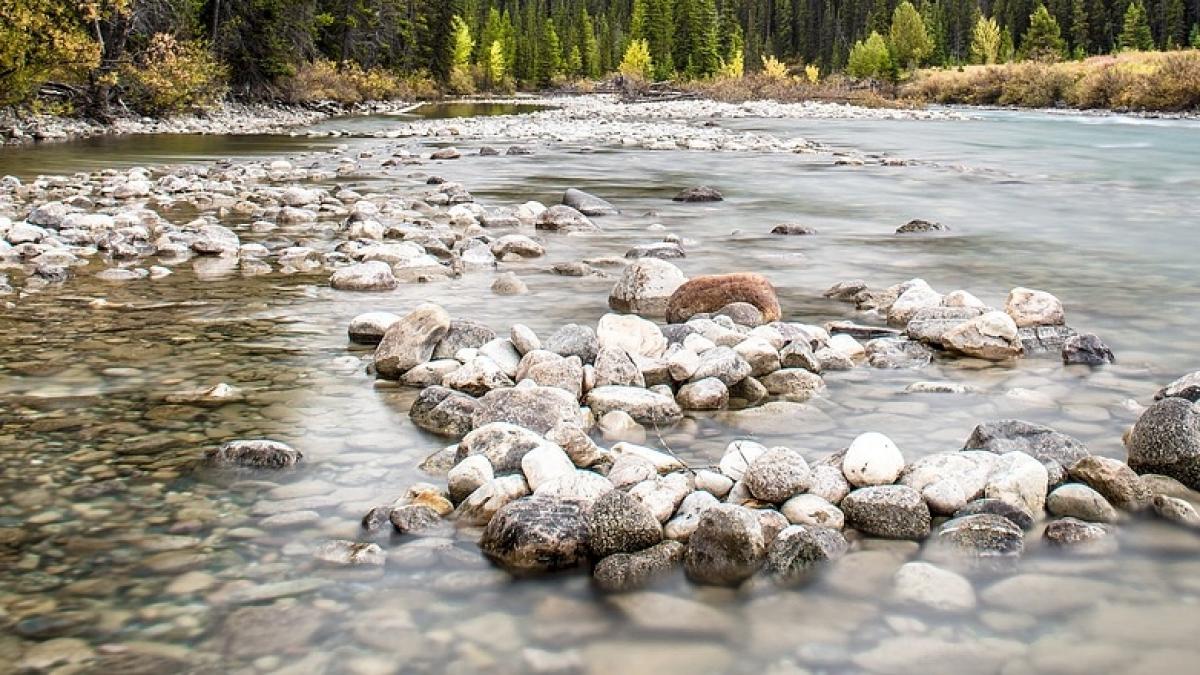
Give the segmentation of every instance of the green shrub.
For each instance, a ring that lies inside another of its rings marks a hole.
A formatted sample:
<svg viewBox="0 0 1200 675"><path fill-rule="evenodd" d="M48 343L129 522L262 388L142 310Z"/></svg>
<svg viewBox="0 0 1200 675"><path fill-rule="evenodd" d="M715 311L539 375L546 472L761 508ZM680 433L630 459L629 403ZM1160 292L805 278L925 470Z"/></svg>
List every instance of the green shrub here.
<svg viewBox="0 0 1200 675"><path fill-rule="evenodd" d="M212 107L227 94L227 69L215 59L207 48L199 42L180 42L171 34L159 33L152 37L148 46L136 63L122 68L120 80L134 107L141 112L156 115L185 113Z"/></svg>

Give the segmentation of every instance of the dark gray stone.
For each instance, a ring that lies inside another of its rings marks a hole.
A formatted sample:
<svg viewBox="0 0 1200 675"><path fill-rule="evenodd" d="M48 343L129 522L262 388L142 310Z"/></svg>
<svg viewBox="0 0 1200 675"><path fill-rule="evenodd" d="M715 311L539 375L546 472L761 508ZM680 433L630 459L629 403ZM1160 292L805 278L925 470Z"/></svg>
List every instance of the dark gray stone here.
<svg viewBox="0 0 1200 675"><path fill-rule="evenodd" d="M663 533L661 524L641 501L620 490L612 490L597 499L585 516L589 542L593 556L603 558L619 553L632 553L655 545L662 541Z"/></svg>
<svg viewBox="0 0 1200 675"><path fill-rule="evenodd" d="M701 186L684 189L673 198L673 201L680 202L719 202L724 200L723 196L717 189L707 186Z"/></svg>
<svg viewBox="0 0 1200 675"><path fill-rule="evenodd" d="M210 465L222 467L238 467L256 469L279 469L294 466L303 456L301 452L284 443L270 440L237 440L228 442L207 452L206 460Z"/></svg>
<svg viewBox="0 0 1200 675"><path fill-rule="evenodd" d="M1061 352L1064 364L1069 365L1085 365L1094 366L1111 364L1115 363L1115 356L1110 348L1097 336L1093 334L1081 334L1070 337L1065 341Z"/></svg>
<svg viewBox="0 0 1200 675"><path fill-rule="evenodd" d="M431 359L447 359L454 358L459 351L466 348L478 348L496 338L496 334L494 330L484 324L469 320L453 319L446 335L438 343L434 349Z"/></svg>
<svg viewBox="0 0 1200 675"><path fill-rule="evenodd" d="M429 432L448 437L461 437L470 431L473 425L473 418L479 407L478 401L469 395L440 386L431 386L422 390L410 408L410 417L415 425Z"/></svg>
<svg viewBox="0 0 1200 675"><path fill-rule="evenodd" d="M752 510L731 504L720 504L709 508L702 515L696 530L689 538L684 560L685 572L692 581L703 584L727 586L737 586L749 578L761 567L766 555L766 543L759 518Z"/></svg>
<svg viewBox="0 0 1200 675"><path fill-rule="evenodd" d="M893 539L923 540L930 533L931 515L926 503L916 490L903 485L885 485L862 488L853 491L842 500L840 506L846 517L846 524L870 536Z"/></svg>
<svg viewBox="0 0 1200 675"><path fill-rule="evenodd" d="M636 590L647 586L656 580L668 574L680 564L684 557L685 547L681 542L668 540L646 549L632 553L618 553L604 558L597 563L593 571L594 581L599 588L611 592Z"/></svg>
<svg viewBox="0 0 1200 675"><path fill-rule="evenodd" d="M587 529L584 517L586 508L582 502L542 496L530 496L511 502L498 511L485 528L480 544L481 551L499 566L513 574L531 574L571 568L585 562L588 552Z"/></svg>
<svg viewBox="0 0 1200 675"><path fill-rule="evenodd" d="M787 586L795 585L810 579L814 572L823 564L840 558L849 550L849 544L841 532L828 528L805 525L792 525L781 531L771 544L767 554L765 570L777 583Z"/></svg>
<svg viewBox="0 0 1200 675"><path fill-rule="evenodd" d="M1024 552L1024 533L1021 527L1006 517L988 513L957 517L946 522L938 529L930 546L931 557L965 564L970 567L988 569L1006 569L1014 565Z"/></svg>
<svg viewBox="0 0 1200 675"><path fill-rule="evenodd" d="M553 333L550 337L543 341L542 348L565 357L578 356L584 364L590 364L595 361L599 348L599 342L595 331L590 327L577 324L566 324Z"/></svg>
<svg viewBox="0 0 1200 675"><path fill-rule="evenodd" d="M570 188L565 191L562 201L564 205L571 207L586 216L604 216L615 215L620 212L609 202L599 197L578 189Z"/></svg>
<svg viewBox="0 0 1200 675"><path fill-rule="evenodd" d="M1033 516L1027 510L999 499L985 498L972 501L953 514L953 518L959 519L974 515L989 514L1000 516L1007 519L1024 531L1032 529L1035 523Z"/></svg>
<svg viewBox="0 0 1200 675"><path fill-rule="evenodd" d="M1014 419L1004 419L985 423L976 427L964 446L966 450L984 450L1002 455L1017 451L1024 452L1045 464L1051 476L1061 475L1078 461L1092 454L1081 441L1045 426Z"/></svg>
<svg viewBox="0 0 1200 675"><path fill-rule="evenodd" d="M1200 489L1200 411L1189 399L1171 396L1161 399L1144 412L1135 425L1128 441L1129 466L1139 474L1154 473L1165 475L1176 479L1193 489Z"/></svg>

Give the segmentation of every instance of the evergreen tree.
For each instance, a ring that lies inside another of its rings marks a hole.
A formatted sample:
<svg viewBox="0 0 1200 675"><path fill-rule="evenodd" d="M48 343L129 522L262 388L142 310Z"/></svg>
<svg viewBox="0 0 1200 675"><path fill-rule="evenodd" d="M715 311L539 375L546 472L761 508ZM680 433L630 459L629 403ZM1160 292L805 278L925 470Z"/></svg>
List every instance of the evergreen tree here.
<svg viewBox="0 0 1200 675"><path fill-rule="evenodd" d="M1071 37L1071 46L1074 54L1079 58L1086 56L1090 51L1090 27L1088 21L1088 16L1084 0L1072 0Z"/></svg>
<svg viewBox="0 0 1200 675"><path fill-rule="evenodd" d="M851 50L849 56L847 71L852 77L863 78L891 79L894 68L886 41L878 32L872 31L866 41L857 41Z"/></svg>
<svg viewBox="0 0 1200 675"><path fill-rule="evenodd" d="M1137 0L1129 5L1124 15L1123 28L1118 40L1119 48L1126 50L1134 50L1147 51L1155 48L1145 9L1141 1Z"/></svg>
<svg viewBox="0 0 1200 675"><path fill-rule="evenodd" d="M551 83L562 74L562 51L561 44L554 20L548 17L543 21L537 53L537 63L536 76L539 82L544 85Z"/></svg>
<svg viewBox="0 0 1200 675"><path fill-rule="evenodd" d="M974 63L991 65L997 63L1000 54L1001 44L1001 29L994 18L986 18L980 17L972 33L971 52L971 58Z"/></svg>
<svg viewBox="0 0 1200 675"><path fill-rule="evenodd" d="M999 56L999 61L1004 63L1011 62L1015 57L1015 42L1011 31L1006 27L1001 30L1001 36Z"/></svg>
<svg viewBox="0 0 1200 675"><path fill-rule="evenodd" d="M454 42L453 17L458 16L459 0L444 0L426 6L426 19L425 24L429 29L427 37L427 62L430 73L441 82L448 82L453 68L454 54Z"/></svg>
<svg viewBox="0 0 1200 675"><path fill-rule="evenodd" d="M1052 61L1061 59L1065 52L1065 44L1061 35L1061 29L1057 21L1049 12L1044 4L1039 4L1030 16L1029 27L1023 38L1021 47L1023 56L1029 59L1043 61Z"/></svg>
<svg viewBox="0 0 1200 675"><path fill-rule="evenodd" d="M707 77L713 75L718 70L721 60L718 36L718 17L715 0L691 0L692 4L689 16L691 48L688 57L688 74L693 77Z"/></svg>
<svg viewBox="0 0 1200 675"><path fill-rule="evenodd" d="M1187 33L1186 9L1183 0L1167 0L1163 24L1163 46L1167 49L1178 49L1186 44Z"/></svg>
<svg viewBox="0 0 1200 675"><path fill-rule="evenodd" d="M932 50L932 43L928 35L921 15L911 3L905 0L894 11L890 28L891 48L898 65L904 65L914 71L920 63Z"/></svg>
<svg viewBox="0 0 1200 675"><path fill-rule="evenodd" d="M1190 44L1193 49L1200 49L1200 24L1194 24L1191 30L1189 40Z"/></svg>
<svg viewBox="0 0 1200 675"><path fill-rule="evenodd" d="M585 7L581 13L579 30L581 35L580 41L581 59L582 57L581 70L583 75L589 78L598 78L601 74L600 50L592 19Z"/></svg>
<svg viewBox="0 0 1200 675"><path fill-rule="evenodd" d="M646 0L645 20L643 32L649 46L654 68L654 77L661 80L669 79L673 74L675 67L672 50L672 40L675 30L673 19L673 5L672 0Z"/></svg>

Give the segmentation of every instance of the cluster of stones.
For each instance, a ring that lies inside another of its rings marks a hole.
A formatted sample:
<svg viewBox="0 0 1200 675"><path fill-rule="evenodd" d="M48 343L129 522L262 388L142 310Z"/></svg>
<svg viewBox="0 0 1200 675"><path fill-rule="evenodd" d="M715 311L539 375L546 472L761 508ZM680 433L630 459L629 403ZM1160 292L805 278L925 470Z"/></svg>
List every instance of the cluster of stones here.
<svg viewBox="0 0 1200 675"><path fill-rule="evenodd" d="M840 282L824 292L826 297L855 304L857 308L876 320L885 321L895 335L868 345L868 350L905 355L914 363L927 363L934 350L993 361L1003 361L1029 355L1060 353L1065 364L1103 365L1115 362L1113 352L1094 334L1080 334L1067 326L1063 303L1051 293L1020 287L1012 289L1007 296L1003 310L992 308L967 291L958 290L945 294L938 292L922 279L917 278L881 290L869 288L862 280Z"/></svg>
<svg viewBox="0 0 1200 675"><path fill-rule="evenodd" d="M1042 546L1081 556L1107 556L1119 548L1115 525L1147 511L1190 529L1200 530L1195 504L1200 486L1200 409L1183 394L1197 397L1198 372L1165 389L1129 435L1130 464L1091 453L1079 440L1050 428L1018 420L1001 420L977 426L960 451L934 453L909 462L891 440L879 433L863 433L845 450L812 462L795 450L742 440L731 443L715 468L690 468L671 453L623 441L603 449L573 420L556 418L533 406L503 420L489 421L426 460L424 470L446 476L446 489L419 483L396 503L375 507L362 521L371 532L389 525L400 534L418 536L451 526L479 529L479 546L492 561L515 575L528 575L590 565L597 586L614 591L640 588L680 566L694 583L735 587L758 575L781 585L798 585L869 538L924 542L921 558L896 572L897 596L939 609L962 612L974 606L974 590L963 574L1011 572L1029 546ZM323 546L321 555L344 564L383 564L382 549L371 543L369 561L350 558L365 545L342 541Z"/></svg>

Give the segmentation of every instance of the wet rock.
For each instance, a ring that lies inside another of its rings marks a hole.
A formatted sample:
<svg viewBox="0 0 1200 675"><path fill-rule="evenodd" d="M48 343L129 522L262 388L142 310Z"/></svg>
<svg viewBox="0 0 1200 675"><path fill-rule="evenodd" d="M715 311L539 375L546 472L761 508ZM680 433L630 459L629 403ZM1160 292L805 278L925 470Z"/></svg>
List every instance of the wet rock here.
<svg viewBox="0 0 1200 675"><path fill-rule="evenodd" d="M241 243L236 233L224 226L209 224L200 227L196 238L191 245L192 250L201 255L209 255L226 257L231 256L236 256L240 248Z"/></svg>
<svg viewBox="0 0 1200 675"><path fill-rule="evenodd" d="M497 337L496 332L489 327L476 321L457 319L452 319L445 335L437 344L432 354L432 359L447 359L454 358L462 349L478 349Z"/></svg>
<svg viewBox="0 0 1200 675"><path fill-rule="evenodd" d="M652 322L633 315L606 314L599 321L596 332L599 348L618 348L632 354L648 357L658 357L663 355L667 348L667 341L660 328Z"/></svg>
<svg viewBox="0 0 1200 675"><path fill-rule="evenodd" d="M973 610L976 605L975 593L971 582L959 574L925 562L909 562L902 566L894 576L894 597L900 602L919 606L945 613L961 613Z"/></svg>
<svg viewBox="0 0 1200 675"><path fill-rule="evenodd" d="M1196 371L1183 376L1164 387L1155 393L1155 401L1173 397L1186 399L1193 402L1200 402L1200 371Z"/></svg>
<svg viewBox="0 0 1200 675"><path fill-rule="evenodd" d="M970 568L992 570L1010 568L1024 552L1024 531L1009 519L998 515L984 513L953 518L940 526L930 544L930 558L965 565Z"/></svg>
<svg viewBox="0 0 1200 675"><path fill-rule="evenodd" d="M510 234L499 237L491 245L491 251L496 258L503 260L507 256L517 256L521 258L536 258L545 255L545 248L539 243L526 235L514 234Z"/></svg>
<svg viewBox="0 0 1200 675"><path fill-rule="evenodd" d="M569 393L556 387L543 387L526 382L512 388L492 390L478 400L479 406L472 417L475 428L494 422L507 422L543 434L560 424L578 425L580 421L578 401Z"/></svg>
<svg viewBox="0 0 1200 675"><path fill-rule="evenodd" d="M754 305L747 302L733 302L723 307L714 314L714 318L719 317L727 317L739 326L754 328L764 325L765 321L762 311Z"/></svg>
<svg viewBox="0 0 1200 675"><path fill-rule="evenodd" d="M587 403L595 416L602 417L614 410L620 410L628 414L641 425L671 426L682 418L682 411L673 398L650 390L624 386L601 386L590 391L587 396Z"/></svg>
<svg viewBox="0 0 1200 675"><path fill-rule="evenodd" d="M638 245L631 248L625 253L625 257L631 259L650 258L654 258L666 260L673 259L686 258L686 253L680 244L672 242L657 242L655 243Z"/></svg>
<svg viewBox="0 0 1200 675"><path fill-rule="evenodd" d="M565 191L562 201L564 205L571 207L586 216L604 216L615 215L620 213L612 204L601 198L578 189L571 188Z"/></svg>
<svg viewBox="0 0 1200 675"><path fill-rule="evenodd" d="M741 355L734 350L728 347L719 346L708 350L701 354L696 368L691 377L691 381L695 382L709 378L716 378L727 386L731 386L751 375L751 367Z"/></svg>
<svg viewBox="0 0 1200 675"><path fill-rule="evenodd" d="M1051 294L1041 291L1018 287L1009 292L1005 305L1005 311L1012 319L1019 328L1039 326L1057 326L1065 323L1065 314L1061 301Z"/></svg>
<svg viewBox="0 0 1200 675"><path fill-rule="evenodd" d="M372 345L378 345L389 328L402 318L398 315L388 312L367 312L354 317L349 324L348 331L350 341L357 344Z"/></svg>
<svg viewBox="0 0 1200 675"><path fill-rule="evenodd" d="M907 324L905 331L909 338L923 343L941 346L945 346L945 336L953 330L985 314L985 309L976 307L957 307L938 306L921 308L912 315Z"/></svg>
<svg viewBox="0 0 1200 675"><path fill-rule="evenodd" d="M501 474L521 472L523 458L533 449L545 446L561 451L542 436L524 427L510 423L496 422L480 426L464 436L458 445L456 461L462 461L471 456L480 455L485 456L495 472Z"/></svg>
<svg viewBox="0 0 1200 675"><path fill-rule="evenodd" d="M760 382L767 390L769 394L782 397L790 401L802 402L811 399L825 388L824 380L819 375L800 368L784 368L761 378Z"/></svg>
<svg viewBox="0 0 1200 675"><path fill-rule="evenodd" d="M627 456L632 456L649 462L657 474L664 474L687 469L682 461L670 454L630 443L624 442L613 445L610 451L613 457L618 461ZM618 466L614 462L614 469Z"/></svg>
<svg viewBox="0 0 1200 675"><path fill-rule="evenodd" d="M818 231L814 228L799 224L792 223L776 225L770 233L774 235L799 236L803 236L816 235Z"/></svg>
<svg viewBox="0 0 1200 675"><path fill-rule="evenodd" d="M723 504L708 509L703 514L696 530L689 539L684 561L685 571L689 579L697 583L712 585L737 586L754 574L763 563L766 553L766 545L759 520L753 512L743 507Z"/></svg>
<svg viewBox="0 0 1200 675"><path fill-rule="evenodd" d="M541 386L558 388L570 393L573 398L577 399L582 395L585 376L585 369L580 359L576 355L569 358L557 357L534 363L522 372L518 370L518 377L530 380ZM546 354L550 352L540 352Z"/></svg>
<svg viewBox="0 0 1200 675"><path fill-rule="evenodd" d="M730 391L721 380L714 377L710 377L684 385L676 396L676 401L683 410L718 410L727 406L730 398Z"/></svg>
<svg viewBox="0 0 1200 675"><path fill-rule="evenodd" d="M282 442L262 439L264 440L239 440L228 442L206 453L206 461L211 465L221 467L240 467L256 469L279 469L294 466L303 456L301 452Z"/></svg>
<svg viewBox="0 0 1200 675"><path fill-rule="evenodd" d="M969 502L982 496L995 465L996 455L979 451L962 451L964 452L937 453L920 458L903 472L900 482L919 491L926 500L932 512L943 515L948 515L962 508Z"/></svg>
<svg viewBox="0 0 1200 675"><path fill-rule="evenodd" d="M851 660L853 664L867 672L889 675L902 675L919 672L923 675L960 675L964 673L1000 673L1007 663L1015 662L1026 653L1026 647L1021 642L991 637L974 637L960 641L933 635L903 635L885 638L871 648L855 652Z"/></svg>
<svg viewBox="0 0 1200 675"><path fill-rule="evenodd" d="M944 296L933 289L928 283L921 279L914 279L907 283L905 288L887 310L887 318L889 326L898 327L905 327L914 316L921 310L941 306Z"/></svg>
<svg viewBox="0 0 1200 675"><path fill-rule="evenodd" d="M914 219L896 229L896 234L915 234L920 233L943 232L949 231L950 228L940 223L919 219Z"/></svg>
<svg viewBox="0 0 1200 675"><path fill-rule="evenodd" d="M447 485L450 498L456 504L461 502L477 489L494 478L494 470L489 459L485 455L477 454L465 458L457 463L447 474Z"/></svg>
<svg viewBox="0 0 1200 675"><path fill-rule="evenodd" d="M713 313L735 302L744 302L755 306L762 313L764 322L780 321L781 311L775 290L768 279L762 275L754 273L735 273L737 274L709 275L694 278L679 286L670 297L667 307L666 318L668 323L683 323L696 314Z"/></svg>
<svg viewBox="0 0 1200 675"><path fill-rule="evenodd" d="M311 647L312 639L321 629L324 623L324 615L318 610L305 606L283 605L248 606L235 610L225 620L219 635L224 642L226 653L231 657L239 659L251 659L262 656L306 653Z"/></svg>
<svg viewBox="0 0 1200 675"><path fill-rule="evenodd" d="M806 340L792 340L780 352L781 367L786 368L801 368L817 374L822 372L822 364L815 354L812 348Z"/></svg>
<svg viewBox="0 0 1200 675"><path fill-rule="evenodd" d="M601 229L593 223L587 216L572 207L564 205L555 205L550 207L539 216L536 223L537 229L563 232L584 231L597 231Z"/></svg>
<svg viewBox="0 0 1200 675"><path fill-rule="evenodd" d="M585 364L594 363L599 350L599 340L594 330L590 327L577 324L568 324L561 327L543 342L543 349L565 357L576 356Z"/></svg>
<svg viewBox="0 0 1200 675"><path fill-rule="evenodd" d="M1062 357L1064 365L1085 365L1094 366L1111 364L1115 363L1115 356L1110 348L1097 336L1093 334L1079 334L1067 338L1063 345L1062 352Z"/></svg>
<svg viewBox="0 0 1200 675"><path fill-rule="evenodd" d="M20 660L16 662L15 672L56 672L64 670L70 672L95 659L96 654L86 641L78 638L56 638L33 644L21 654Z"/></svg>
<svg viewBox="0 0 1200 675"><path fill-rule="evenodd" d="M679 192L673 199L673 201L680 202L719 202L724 200L723 196L717 189L707 186L693 187L687 188Z"/></svg>
<svg viewBox="0 0 1200 675"><path fill-rule="evenodd" d="M841 558L849 549L849 543L839 531L824 527L804 525L791 525L780 531L771 543L766 557L764 569L776 583L786 586L796 585L809 579L821 565Z"/></svg>
<svg viewBox="0 0 1200 675"><path fill-rule="evenodd" d="M842 461L842 469L848 481L856 487L861 487L891 484L899 477L905 466L905 461L901 452L887 436L872 431L860 435L852 442Z"/></svg>
<svg viewBox="0 0 1200 675"><path fill-rule="evenodd" d="M648 548L662 541L663 531L660 522L640 500L623 492L612 490L595 500L585 517L589 543L594 556L602 558L619 553L631 553Z"/></svg>
<svg viewBox="0 0 1200 675"><path fill-rule="evenodd" d="M677 289L687 281L681 270L671 263L653 258L645 258L638 260L626 267L618 281L610 292L609 305L614 311L648 315L661 315L665 312L670 299Z"/></svg>
<svg viewBox="0 0 1200 675"><path fill-rule="evenodd" d="M1095 489L1105 506L1110 502L1112 506L1128 511L1136 512L1148 508L1152 497L1152 493L1137 474L1124 463L1110 458L1095 456L1088 456L1071 466L1070 473L1071 477ZM1093 518L1087 518L1076 513L1063 513L1055 515L1074 516L1082 519L1100 522L1113 522L1116 515L1114 511L1112 520Z"/></svg>
<svg viewBox="0 0 1200 675"><path fill-rule="evenodd" d="M629 354L624 349L607 347L599 350L594 359L595 387L616 386L638 388L643 388L645 384L644 376Z"/></svg>
<svg viewBox="0 0 1200 675"><path fill-rule="evenodd" d="M954 519L961 519L968 516L984 514L996 515L1007 519L1021 529L1026 531L1032 529L1035 523L1033 516L1025 508L997 499L986 498L972 501L952 515Z"/></svg>
<svg viewBox="0 0 1200 675"><path fill-rule="evenodd" d="M457 148L451 147L439 149L431 153L430 158L432 160L453 160L461 158L462 154Z"/></svg>
<svg viewBox="0 0 1200 675"><path fill-rule="evenodd" d="M1192 529L1200 530L1200 513L1193 504L1183 499L1161 494L1156 494L1151 503L1156 514L1163 519L1183 526Z"/></svg>
<svg viewBox="0 0 1200 675"><path fill-rule="evenodd" d="M782 366L779 352L765 339L752 337L742 341L732 349L750 366L750 376L760 377L780 369Z"/></svg>
<svg viewBox="0 0 1200 675"><path fill-rule="evenodd" d="M756 406L761 403L771 394L761 382L753 377L747 377L729 389L730 398L739 400L744 405L750 407Z"/></svg>
<svg viewBox="0 0 1200 675"><path fill-rule="evenodd" d="M1091 523L1069 517L1053 521L1046 526L1044 537L1047 543L1058 548L1066 549L1075 554L1094 556L1106 556L1116 552L1119 546L1114 528L1110 525Z"/></svg>
<svg viewBox="0 0 1200 675"><path fill-rule="evenodd" d="M442 385L475 396L479 396L496 389L513 386L513 382L505 372L491 359L484 356L479 356L472 359L455 370L445 374L442 379Z"/></svg>
<svg viewBox="0 0 1200 675"><path fill-rule="evenodd" d="M330 286L336 290L355 291L383 291L395 289L398 284L390 265L384 262L376 261L369 261L337 269L330 277Z"/></svg>
<svg viewBox="0 0 1200 675"><path fill-rule="evenodd" d="M641 591L610 596L608 600L619 609L633 629L640 635L681 635L714 639L735 631L735 622L727 612L700 601L672 594ZM691 642L689 648L677 646L670 649L670 658L650 657L657 665L654 671L670 671L670 664L680 664L683 656L701 643ZM683 672L702 672L722 663L723 659L712 660L711 652L706 658L693 661L683 666ZM635 660L630 660L621 668L621 672L633 672L648 666L645 651ZM593 667L592 672L603 671L613 666L613 657L609 656L602 660L606 667ZM620 647L610 646L603 651L609 654L620 651ZM718 665L712 672L725 672L728 668Z"/></svg>
<svg viewBox="0 0 1200 675"><path fill-rule="evenodd" d="M666 525L664 529L664 536L669 539L686 542L695 531L704 512L720 503L717 497L700 487L698 477L696 491L686 496L679 505L675 515Z"/></svg>
<svg viewBox="0 0 1200 675"><path fill-rule="evenodd" d="M1049 475L1045 466L1032 457L1022 452L1013 452L1000 456L996 461L984 492L985 497L1000 499L1027 510L1032 514L1039 515L1043 512L1049 481Z"/></svg>
<svg viewBox="0 0 1200 675"><path fill-rule="evenodd" d="M682 562L685 546L677 541L664 541L646 549L630 553L619 553L605 557L597 563L593 571L594 581L599 588L614 592L636 590L650 585L653 581L669 574Z"/></svg>
<svg viewBox="0 0 1200 675"><path fill-rule="evenodd" d="M1017 326L1009 316L1003 313L994 311L982 315L956 327L943 335L943 344L947 349L986 360L1005 360L1018 357L1022 354L1024 349L1017 330Z"/></svg>
<svg viewBox="0 0 1200 675"><path fill-rule="evenodd" d="M1130 468L1139 473L1156 473L1174 478L1193 489L1200 489L1200 411L1188 398L1169 396L1158 401L1145 411L1134 426L1127 443ZM1176 391L1187 392L1185 387L1176 387Z"/></svg>
<svg viewBox="0 0 1200 675"><path fill-rule="evenodd" d="M736 481L742 480L750 464L761 455L767 453L767 447L752 441L734 441L728 445L719 463L720 472Z"/></svg>
<svg viewBox="0 0 1200 675"><path fill-rule="evenodd" d="M410 409L409 415L414 424L422 429L438 435L450 437L460 437L472 430L474 417L479 409L479 402L469 395L444 387L434 385L421 390Z"/></svg>
<svg viewBox="0 0 1200 675"><path fill-rule="evenodd" d="M929 365L932 359L933 354L931 350L920 343L904 339L889 339L870 340L865 346L868 362L873 367L887 369L919 369Z"/></svg>
<svg viewBox="0 0 1200 675"><path fill-rule="evenodd" d="M513 272L507 272L502 274L498 275L491 286L491 290L498 295L508 296L521 295L526 294L529 290L526 284Z"/></svg>
<svg viewBox="0 0 1200 675"><path fill-rule="evenodd" d="M1086 446L1077 439L1045 426L1014 419L1005 419L985 423L976 427L964 445L964 449L978 449L1002 455L1012 452L1023 452L1048 465L1057 464L1065 470L1090 454Z"/></svg>
<svg viewBox="0 0 1200 675"><path fill-rule="evenodd" d="M644 481L633 486L629 491L629 495L642 503L660 523L666 523L682 502L694 489L694 483L689 473L677 472Z"/></svg>
<svg viewBox="0 0 1200 675"><path fill-rule="evenodd" d="M329 565L342 566L367 566L382 567L386 560L386 556L379 544L355 542L343 540L334 540L323 543L314 552L314 558L321 563Z"/></svg>
<svg viewBox="0 0 1200 675"><path fill-rule="evenodd" d="M1070 483L1058 487L1048 495L1046 506L1050 514L1063 517L1072 517L1091 522L1115 523L1119 518L1118 512L1100 493L1086 485L1075 483Z"/></svg>
<svg viewBox="0 0 1200 675"><path fill-rule="evenodd" d="M898 485L887 485L861 488L853 491L842 500L840 506L846 518L846 524L870 536L892 539L922 540L929 534L931 521L929 509L919 493L911 488Z"/></svg>
<svg viewBox="0 0 1200 675"><path fill-rule="evenodd" d="M553 571L577 566L585 561L588 551L588 535L584 517L585 507L580 502L543 496L532 496L519 499L501 508L487 525L480 543L483 553L504 569L515 574L526 574Z"/></svg>
<svg viewBox="0 0 1200 675"><path fill-rule="evenodd" d="M586 505L590 505L597 499L614 489L613 483L607 478L595 472L581 469L545 481L537 488L536 495L577 501Z"/></svg>
<svg viewBox="0 0 1200 675"><path fill-rule="evenodd" d="M408 370L430 360L436 345L449 333L451 322L450 316L439 305L423 304L394 324L387 330L375 353L375 367L380 377L387 379L397 379Z"/></svg>
<svg viewBox="0 0 1200 675"><path fill-rule="evenodd" d="M784 448L778 448L769 450L755 458L748 466L742 478L746 488L757 499L771 503L779 504L808 489L812 475L805 459L794 451Z"/></svg>

